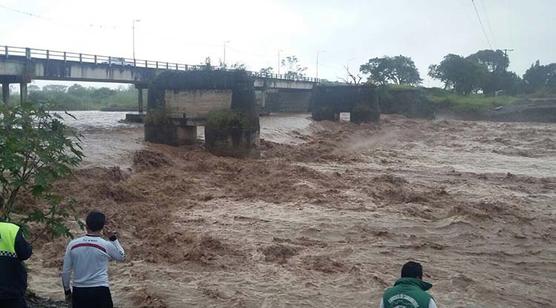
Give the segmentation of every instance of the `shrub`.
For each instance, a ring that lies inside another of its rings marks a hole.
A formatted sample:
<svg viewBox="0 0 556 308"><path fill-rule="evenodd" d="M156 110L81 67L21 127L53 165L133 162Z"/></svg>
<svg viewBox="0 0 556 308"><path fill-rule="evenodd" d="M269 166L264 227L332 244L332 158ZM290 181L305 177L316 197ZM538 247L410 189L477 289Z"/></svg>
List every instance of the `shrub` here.
<svg viewBox="0 0 556 308"><path fill-rule="evenodd" d="M230 110L216 110L208 113L207 118L207 122L206 126L213 129L223 129L234 128L247 129L251 128L249 118L245 114L238 112Z"/></svg>
<svg viewBox="0 0 556 308"><path fill-rule="evenodd" d="M52 192L52 185L54 181L70 174L73 168L80 163L84 155L81 150L79 135L72 131L62 122L62 118L59 114L47 112L43 106L39 106L28 103L17 105L0 105L0 219L6 221L12 221L21 225L24 231L28 232L28 222L35 222L44 227L43 231L52 236L71 236L69 229L65 224L65 219L73 214L73 201L68 201ZM23 192L28 192L37 200L46 201L47 207L39 207L23 212L18 201Z"/></svg>

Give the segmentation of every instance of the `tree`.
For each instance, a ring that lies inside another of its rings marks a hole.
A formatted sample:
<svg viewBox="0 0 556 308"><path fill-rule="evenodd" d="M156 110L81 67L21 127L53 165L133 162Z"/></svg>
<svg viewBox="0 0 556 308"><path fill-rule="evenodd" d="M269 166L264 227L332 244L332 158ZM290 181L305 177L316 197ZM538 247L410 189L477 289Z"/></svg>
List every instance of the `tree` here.
<svg viewBox="0 0 556 308"><path fill-rule="evenodd" d="M31 83L28 87L28 91L29 93L33 92L37 92L42 90L41 89L39 86L32 84Z"/></svg>
<svg viewBox="0 0 556 308"><path fill-rule="evenodd" d="M74 84L68 88L67 91L68 94L80 96L86 96L88 93L88 89L79 84Z"/></svg>
<svg viewBox="0 0 556 308"><path fill-rule="evenodd" d="M66 92L67 88L67 86L61 85L46 85L43 87L43 91L46 92L54 92L61 93Z"/></svg>
<svg viewBox="0 0 556 308"><path fill-rule="evenodd" d="M360 72L364 74L369 74L368 81L375 84L385 85L389 83L398 84L418 85L422 81L420 77L417 69L412 59L401 55L400 56L390 57L386 56L381 58L373 58L368 60L368 62L360 66Z"/></svg>
<svg viewBox="0 0 556 308"><path fill-rule="evenodd" d="M508 91L509 89L504 87L510 86L507 83L511 76L507 71L509 64L509 59L505 53L501 50L481 50L465 58L468 60L485 67L487 71L483 76L480 87L485 95L495 95L496 92L500 90L504 90Z"/></svg>
<svg viewBox="0 0 556 308"><path fill-rule="evenodd" d="M299 63L299 59L295 56L287 56L286 58L281 60L281 65L287 69L286 73L284 74L286 78L293 79L300 79L304 77L305 76L305 72L307 69L307 67L302 67Z"/></svg>
<svg viewBox="0 0 556 308"><path fill-rule="evenodd" d="M18 105L0 105L0 219L22 224L24 230L28 230L27 222L35 222L44 225L44 231L54 236L71 236L69 229L64 223L65 218L69 217L72 212L72 202L66 200L52 192L52 185L54 181L70 174L73 167L77 166L81 162L83 155L79 142L79 136L70 132L70 138L66 134L71 131L63 124L61 116L55 113L49 113L43 107L24 102ZM25 192L29 192L35 199L46 201L48 207L38 207L26 213L22 212L18 199Z"/></svg>
<svg viewBox="0 0 556 308"><path fill-rule="evenodd" d="M464 95L468 95L480 89L488 71L486 67L470 60L454 54L449 54L437 65L431 65L429 68L429 75L433 78L438 79L444 83L446 89L453 89L457 94Z"/></svg>
<svg viewBox="0 0 556 308"><path fill-rule="evenodd" d="M273 74L273 68L271 67L265 67L267 68L262 68L259 70L259 74L261 74L263 76L269 76Z"/></svg>
<svg viewBox="0 0 556 308"><path fill-rule="evenodd" d="M357 85L361 84L362 77L359 74L355 75L349 71L351 70L347 64L344 68L346 72L346 77L344 78L340 78L342 81L348 84L352 84Z"/></svg>
<svg viewBox="0 0 556 308"><path fill-rule="evenodd" d="M552 63L547 65L541 65L538 60L524 73L523 78L527 92L533 92L544 88L547 89L556 89L556 63Z"/></svg>
<svg viewBox="0 0 556 308"><path fill-rule="evenodd" d="M237 62L233 64L232 64L230 68L234 70L246 70L246 65L243 63Z"/></svg>
<svg viewBox="0 0 556 308"><path fill-rule="evenodd" d="M501 50L481 50L467 57L467 59L476 63L486 66L489 72L499 72L506 71L509 65L509 59L505 53Z"/></svg>

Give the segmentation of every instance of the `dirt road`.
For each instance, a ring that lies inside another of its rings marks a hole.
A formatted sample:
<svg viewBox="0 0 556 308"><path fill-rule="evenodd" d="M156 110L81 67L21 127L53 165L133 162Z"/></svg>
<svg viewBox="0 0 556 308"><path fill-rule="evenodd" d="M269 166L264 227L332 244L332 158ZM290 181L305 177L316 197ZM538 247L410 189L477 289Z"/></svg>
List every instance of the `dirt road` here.
<svg viewBox="0 0 556 308"><path fill-rule="evenodd" d="M141 129L113 130L107 136L114 140L124 135L140 146L121 147L128 155L118 155L122 168L95 167L91 164L57 186L61 191L78 199L82 215L93 208L105 211L110 218L108 229L118 229L130 260L110 266L115 304L125 307L377 307L382 291L397 278L401 265L409 259L423 262L427 280L433 283L432 293L442 307L555 307L556 256L556 125L546 124L411 120L393 116L384 117L381 125L356 125L346 122L307 123L288 130L262 129L262 158L258 160L241 160L211 156L199 146L175 148L157 145L140 145ZM65 241L37 243L35 255L30 263L30 288L40 295L60 299L62 292L58 277Z"/></svg>

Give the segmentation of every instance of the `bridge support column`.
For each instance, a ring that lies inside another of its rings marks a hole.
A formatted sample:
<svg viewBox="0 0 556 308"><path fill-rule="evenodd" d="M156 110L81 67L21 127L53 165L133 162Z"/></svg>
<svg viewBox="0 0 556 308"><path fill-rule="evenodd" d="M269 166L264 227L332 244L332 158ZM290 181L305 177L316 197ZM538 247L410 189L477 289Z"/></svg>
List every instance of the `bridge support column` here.
<svg viewBox="0 0 556 308"><path fill-rule="evenodd" d="M141 115L144 111L143 110L143 89L141 88L137 88L138 92L138 111Z"/></svg>
<svg viewBox="0 0 556 308"><path fill-rule="evenodd" d="M26 102L28 93L27 84L28 83L20 83L20 101L21 103Z"/></svg>
<svg viewBox="0 0 556 308"><path fill-rule="evenodd" d="M10 97L9 88L9 83L2 83L2 101L6 104L10 103L9 102L9 95Z"/></svg>

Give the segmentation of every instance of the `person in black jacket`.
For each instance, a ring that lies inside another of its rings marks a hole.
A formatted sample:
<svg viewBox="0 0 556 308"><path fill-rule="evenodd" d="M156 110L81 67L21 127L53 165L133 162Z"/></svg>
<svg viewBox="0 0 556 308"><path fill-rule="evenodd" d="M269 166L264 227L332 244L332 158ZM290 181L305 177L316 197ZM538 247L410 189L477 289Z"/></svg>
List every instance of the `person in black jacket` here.
<svg viewBox="0 0 556 308"><path fill-rule="evenodd" d="M11 223L0 222L0 307L5 308L23 308L27 307L25 299L25 294L27 287L27 273L23 261L28 259L32 254L32 247L25 239L19 226Z"/></svg>

